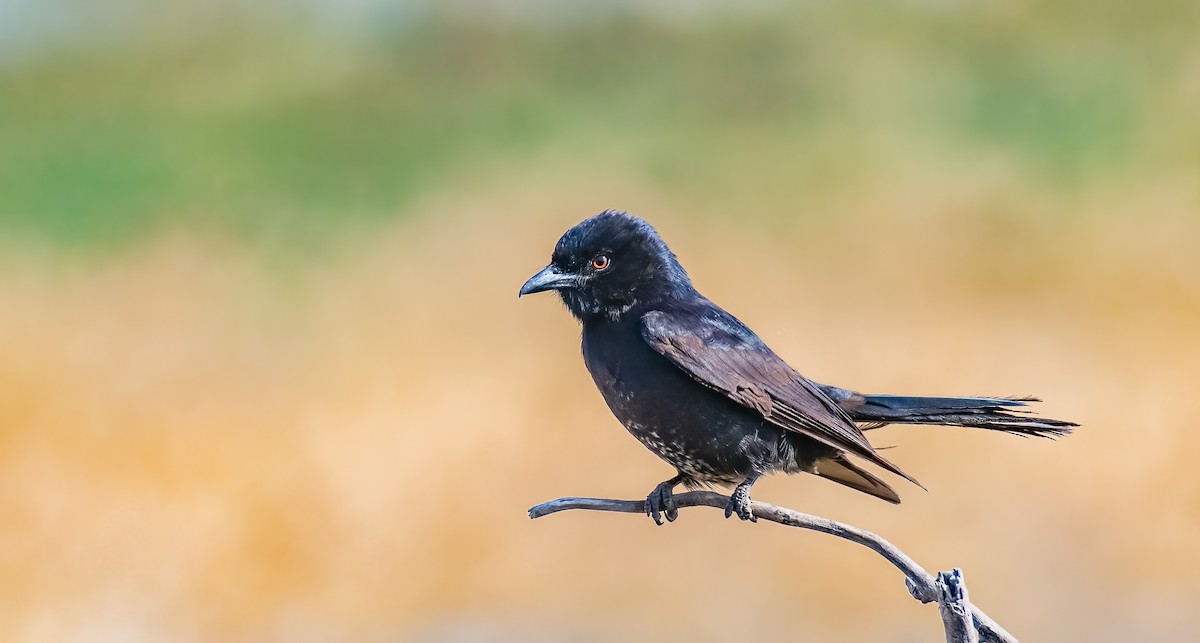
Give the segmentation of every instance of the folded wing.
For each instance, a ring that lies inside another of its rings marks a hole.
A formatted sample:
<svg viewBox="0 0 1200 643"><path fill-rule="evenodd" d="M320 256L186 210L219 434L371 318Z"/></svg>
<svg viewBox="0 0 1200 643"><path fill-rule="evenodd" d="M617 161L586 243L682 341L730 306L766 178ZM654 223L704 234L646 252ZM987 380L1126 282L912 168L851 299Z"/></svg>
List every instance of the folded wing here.
<svg viewBox="0 0 1200 643"><path fill-rule="evenodd" d="M879 455L847 413L811 382L798 373L772 351L751 331L734 317L714 306L698 311L651 311L641 317L642 337L650 346L700 383L759 413L769 422L784 429L803 434L839 450L871 462L920 486L919 482Z"/></svg>

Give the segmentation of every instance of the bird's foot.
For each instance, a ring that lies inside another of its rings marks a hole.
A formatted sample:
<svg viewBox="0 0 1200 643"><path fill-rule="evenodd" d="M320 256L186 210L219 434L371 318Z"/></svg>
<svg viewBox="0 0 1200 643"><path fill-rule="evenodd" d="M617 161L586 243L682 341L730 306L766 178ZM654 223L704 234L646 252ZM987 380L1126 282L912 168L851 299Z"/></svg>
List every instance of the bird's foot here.
<svg viewBox="0 0 1200 643"><path fill-rule="evenodd" d="M749 494L750 488L753 483L753 479L749 479L735 487L725 508L725 517L728 518L735 513L741 520L753 522L758 522L752 511L752 502Z"/></svg>
<svg viewBox="0 0 1200 643"><path fill-rule="evenodd" d="M678 517L678 507L673 496L673 488L679 482L673 479L661 483L650 493L645 502L645 513L654 520L657 525L663 525L661 518L664 514L668 522L672 522Z"/></svg>

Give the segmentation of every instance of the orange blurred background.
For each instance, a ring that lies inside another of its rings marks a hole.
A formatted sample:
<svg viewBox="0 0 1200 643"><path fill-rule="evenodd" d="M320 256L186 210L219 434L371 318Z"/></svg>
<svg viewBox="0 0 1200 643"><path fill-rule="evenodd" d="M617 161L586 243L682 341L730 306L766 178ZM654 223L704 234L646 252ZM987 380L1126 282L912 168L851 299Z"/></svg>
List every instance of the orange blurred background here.
<svg viewBox="0 0 1200 643"><path fill-rule="evenodd" d="M872 553L833 538L691 509L663 528L640 516L575 512L529 521L527 507L563 495L639 498L671 473L611 418L578 358L578 329L554 297L515 298L565 228L606 207L626 208L656 224L704 293L744 320L798 369L815 380L882 394L1039 394L1039 412L1083 424L1074 436L1054 442L935 427L889 427L870 436L930 490L901 486L897 508L809 476L767 478L754 497L880 532L931 571L962 567L974 602L1023 640L1179 640L1191 634L1199 580L1200 487L1190 458L1200 447L1189 403L1200 378L1200 84L1200 48L1186 32L1195 7L1178 2L1156 15L1082 3L776 7L684 2L653 12L615 1L579 14L534 3L246 6L179 2L135 3L88 26L18 1L0 59L0 378L0 638L16 641L303 640L503 641L940 640L937 612L908 598L900 574Z"/></svg>

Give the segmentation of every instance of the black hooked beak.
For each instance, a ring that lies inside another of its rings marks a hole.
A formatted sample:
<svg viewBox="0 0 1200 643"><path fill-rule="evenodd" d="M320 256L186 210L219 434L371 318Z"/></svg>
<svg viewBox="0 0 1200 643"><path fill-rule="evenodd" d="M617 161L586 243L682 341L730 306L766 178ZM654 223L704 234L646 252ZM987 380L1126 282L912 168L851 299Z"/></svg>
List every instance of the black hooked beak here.
<svg viewBox="0 0 1200 643"><path fill-rule="evenodd" d="M561 272L555 265L551 264L532 276L521 288L518 297L530 294L551 290L557 290L574 287L577 279L574 275Z"/></svg>

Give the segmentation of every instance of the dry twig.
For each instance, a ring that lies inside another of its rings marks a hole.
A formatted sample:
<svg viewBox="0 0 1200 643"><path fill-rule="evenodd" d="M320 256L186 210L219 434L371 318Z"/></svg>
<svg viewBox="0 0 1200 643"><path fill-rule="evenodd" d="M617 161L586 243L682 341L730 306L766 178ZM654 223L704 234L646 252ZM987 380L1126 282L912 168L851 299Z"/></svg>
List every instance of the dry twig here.
<svg viewBox="0 0 1200 643"><path fill-rule="evenodd" d="M1016 639L970 602L960 570L940 573L936 579L894 545L874 533L831 520L757 501L752 504L753 514L758 518L783 525L822 532L866 546L882 556L904 574L910 595L923 603L937 602L943 619L948 643L974 643L978 641L1000 643L1016 643ZM537 518L562 511L578 509L645 514L645 501L566 497L538 505L529 510L529 518ZM723 509L729 501L728 496L708 491L695 491L674 495L678 508L701 506Z"/></svg>

